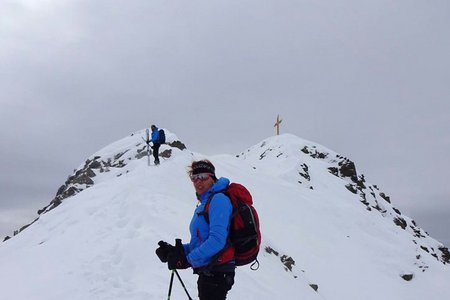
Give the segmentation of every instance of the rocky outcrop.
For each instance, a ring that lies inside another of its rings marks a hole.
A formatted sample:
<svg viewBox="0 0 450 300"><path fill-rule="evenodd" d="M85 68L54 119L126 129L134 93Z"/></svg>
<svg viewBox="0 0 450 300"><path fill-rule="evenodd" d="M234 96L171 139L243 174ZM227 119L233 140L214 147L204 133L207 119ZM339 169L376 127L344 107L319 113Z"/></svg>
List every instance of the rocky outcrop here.
<svg viewBox="0 0 450 300"><path fill-rule="evenodd" d="M329 173L345 181L344 187L352 194L359 196L360 203L364 205L367 210L380 213L384 217L391 218L392 222L400 228L411 233L412 237L418 240L413 241L418 245L417 252L417 256L421 257L424 252L432 256L445 264L450 262L450 254L447 248L443 247L439 247L440 254L433 248L424 246L429 235L415 223L414 220L402 215L401 211L392 205L390 197L383 192L380 192L377 186L368 184L363 174L358 174L355 163L343 156L336 154L333 158L328 152L320 151L315 146L304 146L300 151L313 158L327 161L329 165L327 169ZM423 272L429 268L425 262L420 261L416 266ZM308 173L308 169L304 168L300 175L305 178ZM411 280L410 274L404 274L404 280Z"/></svg>

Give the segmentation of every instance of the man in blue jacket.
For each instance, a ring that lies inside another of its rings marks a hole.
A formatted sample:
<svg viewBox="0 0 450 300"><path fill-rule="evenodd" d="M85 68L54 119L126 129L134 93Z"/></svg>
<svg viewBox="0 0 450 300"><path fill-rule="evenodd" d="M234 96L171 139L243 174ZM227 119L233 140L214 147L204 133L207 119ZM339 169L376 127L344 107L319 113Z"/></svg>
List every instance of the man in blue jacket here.
<svg viewBox="0 0 450 300"><path fill-rule="evenodd" d="M152 148L153 150L154 161L155 165L159 165L160 164L159 157L159 149L161 145L160 141L160 137L159 130L155 125L151 125L151 129L152 131L151 136L151 140L148 142L152 142L153 144Z"/></svg>
<svg viewBox="0 0 450 300"><path fill-rule="evenodd" d="M234 249L227 244L230 222L233 208L230 199L222 192L227 189L230 182L227 178L216 178L214 165L209 160L200 160L192 163L188 172L196 193L199 203L194 212L190 225L191 238L188 244L173 246L163 241L159 241L159 247L156 252L161 261L167 262L170 270L177 269L193 268L194 272L199 275L197 283L199 300L223 300L234 283L235 270ZM205 218L205 205L209 205L207 216Z"/></svg>

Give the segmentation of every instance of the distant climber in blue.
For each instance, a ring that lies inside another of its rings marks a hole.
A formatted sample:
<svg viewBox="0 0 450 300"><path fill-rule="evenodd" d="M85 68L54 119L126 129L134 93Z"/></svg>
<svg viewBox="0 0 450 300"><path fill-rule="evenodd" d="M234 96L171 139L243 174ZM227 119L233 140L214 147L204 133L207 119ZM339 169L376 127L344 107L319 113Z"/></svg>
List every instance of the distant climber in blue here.
<svg viewBox="0 0 450 300"><path fill-rule="evenodd" d="M154 125L151 125L151 130L152 130L150 143L151 141L153 145L152 147L153 151L154 161L155 165L159 165L160 164L159 155L159 149L161 145L160 137L160 133L158 128Z"/></svg>

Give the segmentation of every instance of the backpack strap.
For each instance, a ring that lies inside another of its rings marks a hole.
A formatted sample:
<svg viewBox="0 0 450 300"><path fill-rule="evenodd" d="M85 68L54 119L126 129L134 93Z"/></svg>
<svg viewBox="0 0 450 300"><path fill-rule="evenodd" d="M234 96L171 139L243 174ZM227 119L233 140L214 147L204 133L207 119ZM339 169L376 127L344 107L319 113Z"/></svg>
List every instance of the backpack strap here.
<svg viewBox="0 0 450 300"><path fill-rule="evenodd" d="M230 197L230 196L226 190L222 190L215 193L210 196L205 204L204 210L201 212L197 213L198 216L203 216L208 224L210 224L209 215L208 210L209 212L209 207L213 197L217 194L221 193L223 194L230 199L230 202L233 207L233 204ZM231 218L235 215L234 206L231 217Z"/></svg>

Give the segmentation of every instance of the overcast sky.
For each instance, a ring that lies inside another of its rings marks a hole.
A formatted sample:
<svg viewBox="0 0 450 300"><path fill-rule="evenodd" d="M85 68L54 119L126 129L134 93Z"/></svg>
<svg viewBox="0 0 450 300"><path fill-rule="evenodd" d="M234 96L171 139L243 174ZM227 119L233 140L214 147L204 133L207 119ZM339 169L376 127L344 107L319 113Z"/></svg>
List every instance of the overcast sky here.
<svg viewBox="0 0 450 300"><path fill-rule="evenodd" d="M273 125L278 113L283 119L281 130L321 144L352 159L368 181L390 196L395 206L409 216L434 237L450 247L450 186L448 182L450 143L450 2L409 0L337 1L297 0L182 1L142 0L112 1L0 0L0 220L0 236L4 236L35 219L37 210L48 204L64 181L87 157L108 144L154 123L175 133L191 150L207 154L236 154L274 134Z"/></svg>

